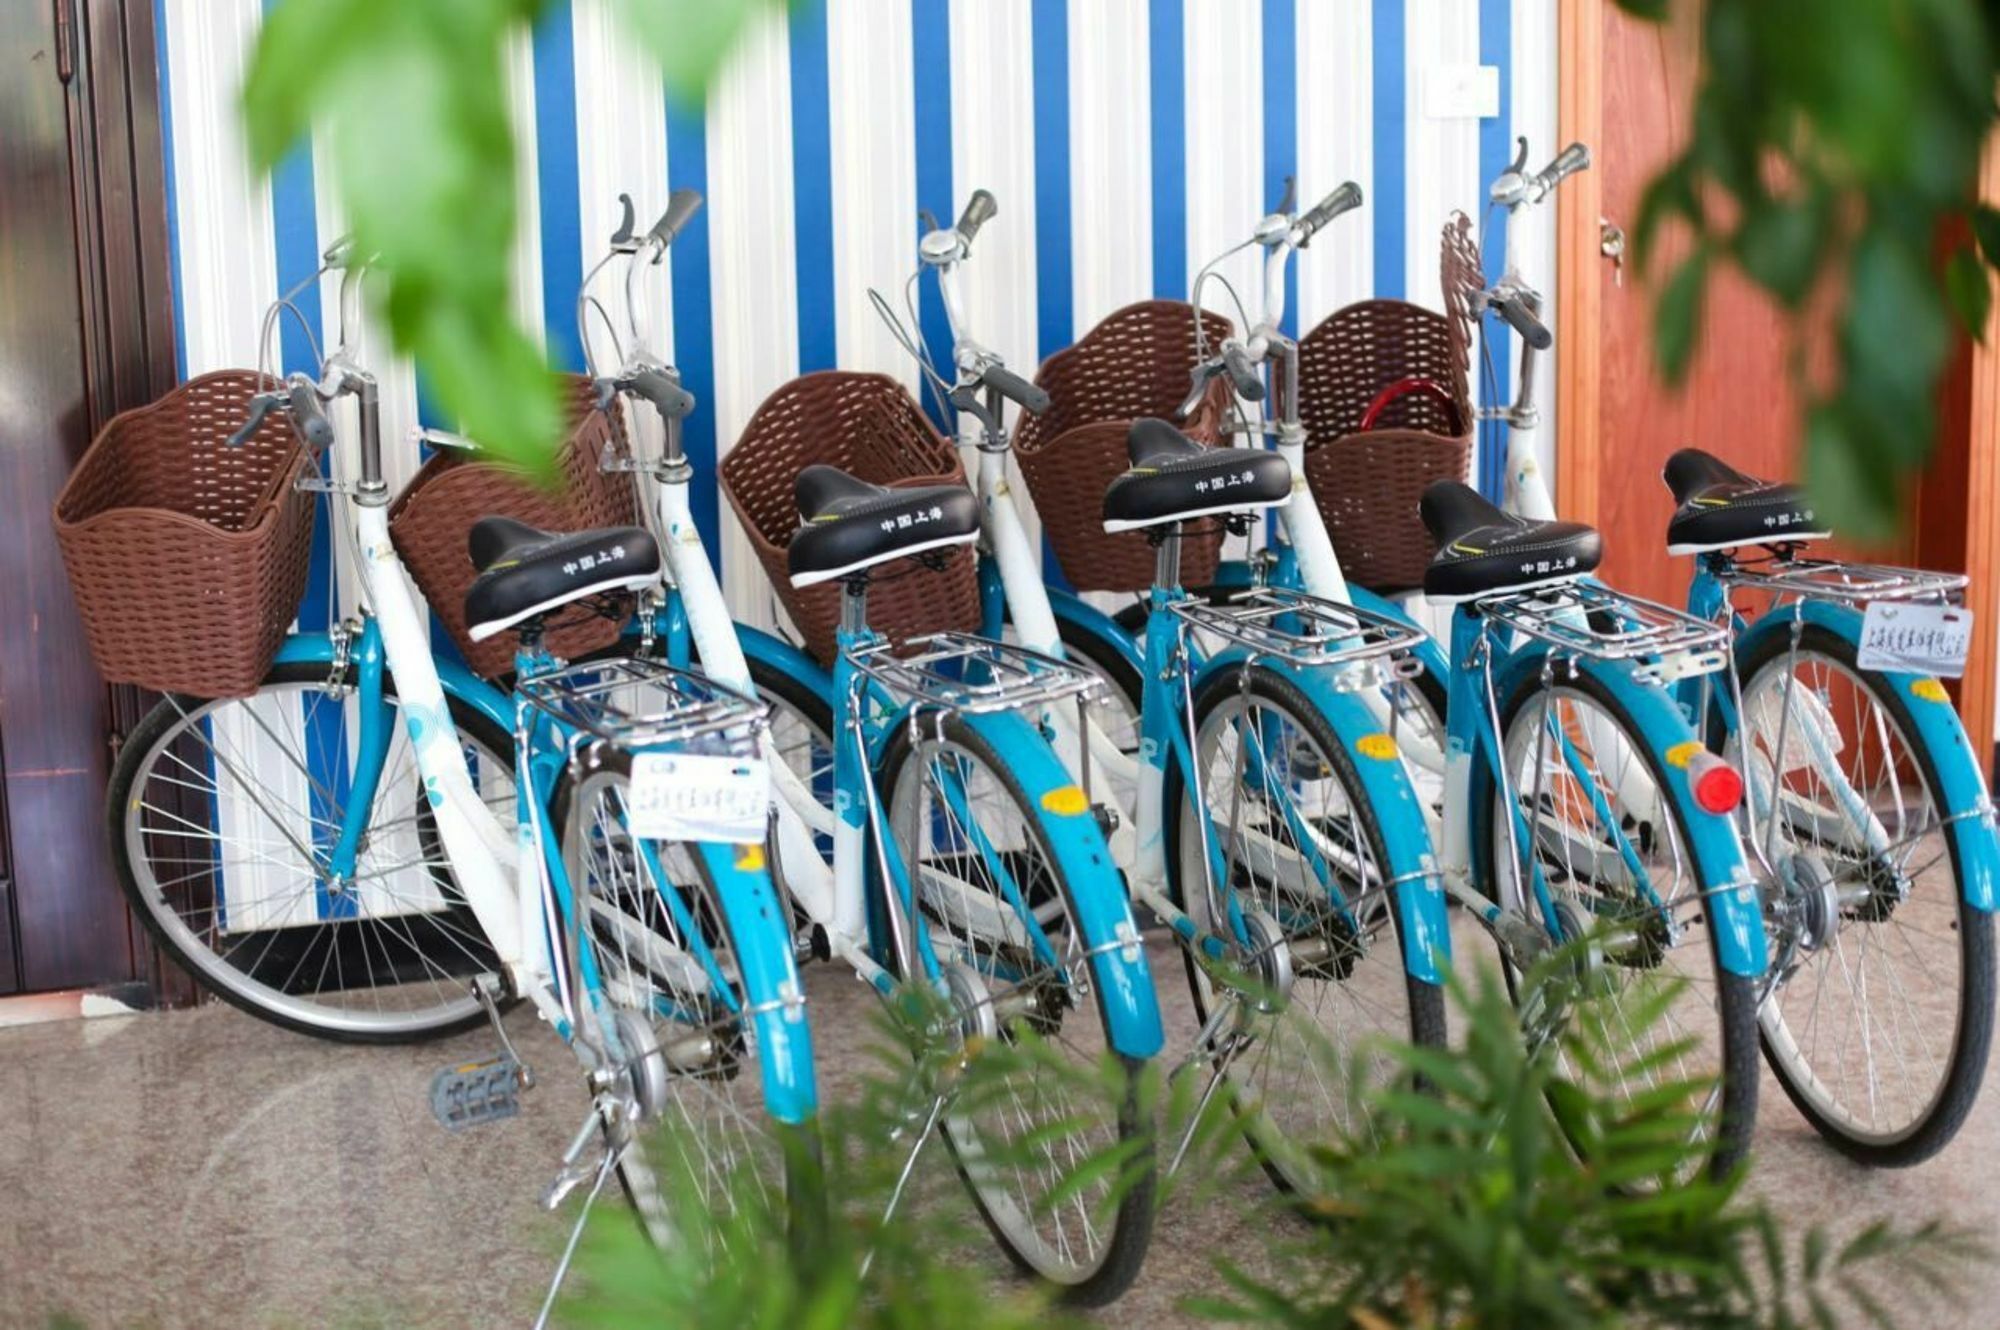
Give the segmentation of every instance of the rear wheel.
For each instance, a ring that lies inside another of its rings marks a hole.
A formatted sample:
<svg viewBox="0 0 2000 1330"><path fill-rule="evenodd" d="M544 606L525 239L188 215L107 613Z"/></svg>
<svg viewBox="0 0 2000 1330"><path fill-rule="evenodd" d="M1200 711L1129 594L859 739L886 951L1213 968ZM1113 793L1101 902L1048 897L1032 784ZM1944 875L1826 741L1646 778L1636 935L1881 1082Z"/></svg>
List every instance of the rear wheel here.
<svg viewBox="0 0 2000 1330"><path fill-rule="evenodd" d="M427 1039L463 1031L485 1019L469 981L495 967L493 953L445 858L392 680L384 682L390 744L351 876L339 878L327 867L353 792L359 701L352 667L336 681L325 663L277 664L251 697L213 700L175 694L164 696L125 740L107 792L107 827L114 864L127 896L157 942L206 987L239 1008L294 1031L342 1041L391 1043ZM479 793L510 833L516 812L511 738L475 707L446 699Z"/></svg>
<svg viewBox="0 0 2000 1330"><path fill-rule="evenodd" d="M1318 1181L1311 1147L1366 1130L1365 1097L1402 1076L1402 1065L1388 1050L1396 1042L1442 1047L1447 1023L1441 989L1410 974L1404 964L1398 886L1389 879L1387 847L1350 755L1316 707L1287 680L1265 669L1245 667L1216 674L1195 697L1195 761L1201 778L1198 800L1175 763L1166 782L1169 889L1199 927L1227 938L1237 934L1230 916L1243 915L1249 954L1283 958L1275 973L1257 974L1265 1001L1246 1001L1224 992L1191 958L1186 965L1197 1013L1205 1023L1223 1000L1243 1003L1229 1035L1235 1046L1217 1057L1262 1163L1280 1188L1308 1189ZM1212 902L1207 855L1212 844L1225 871Z"/></svg>
<svg viewBox="0 0 2000 1330"><path fill-rule="evenodd" d="M1599 1069L1621 1077L1610 1089L1628 1101L1671 1082L1707 1087L1694 1104L1693 1142L1705 1148L1712 1173L1725 1174L1742 1156L1754 1127L1757 1086L1756 981L1724 971L1705 909L1706 884L1692 859L1682 803L1671 797L1662 761L1617 699L1591 675L1580 674L1549 687L1531 674L1514 691L1502 711L1502 745L1512 792L1525 826L1516 827L1490 765L1479 762L1472 792L1475 869L1482 891L1547 928L1515 848L1521 834L1553 901L1562 938L1583 947L1585 1014L1620 1065ZM1680 986L1672 1003L1650 1025L1639 1018L1660 979ZM1661 807L1672 810L1662 826L1653 823ZM1510 973L1517 1000L1529 997Z"/></svg>
<svg viewBox="0 0 2000 1330"><path fill-rule="evenodd" d="M573 898L572 979L594 998L578 1003L594 1023L596 1040L620 1068L634 1113L607 1115L603 1124L628 1201L646 1234L661 1247L700 1245L711 1264L756 1253L729 1249L744 1231L727 1221L741 1207L752 1205L796 1235L814 1230L825 1216L800 1212L800 1198L814 1194L814 1152L805 1129L786 1126L766 1112L756 1020L745 1015L756 1005L742 982L735 920L741 912L725 908L702 856L689 844L634 840L627 830L625 776L609 771L590 775L569 794L575 803L563 820L563 854ZM762 944L790 950L782 916L765 920L779 933Z"/></svg>
<svg viewBox="0 0 2000 1330"><path fill-rule="evenodd" d="M880 782L894 845L916 881L915 897L957 1012L968 1022L968 1053L985 1037L1015 1043L1032 1035L1048 1054L1070 1064L1058 1075L1036 1065L1003 1063L991 1084L979 1077L976 1100L942 1118L943 1131L987 1225L1017 1266L1050 1282L1067 1302L1096 1306L1119 1296L1135 1279L1151 1235L1154 1181L1149 1124L1140 1122L1138 1063L1115 1053L1091 964L1091 944L1078 924L1077 891L1121 889L1108 864L1091 881L1076 881L1051 849L1027 793L987 738L959 716L896 728L880 764ZM1114 1057L1120 1066L1118 1103L1086 1102ZM1124 1168L1088 1172L1085 1166L1114 1152L1131 1154Z"/></svg>
<svg viewBox="0 0 2000 1330"><path fill-rule="evenodd" d="M1945 823L1957 811L1940 806L1937 764L1916 727L1909 700L1883 674L1859 669L1852 643L1820 625L1803 625L1795 652L1789 632L1766 635L1743 662L1743 721L1730 743L1751 784L1752 832L1780 879L1767 885L1767 922L1776 987L1760 1012L1764 1054L1800 1113L1843 1152L1870 1165L1909 1165L1930 1157L1955 1136L1978 1093L1992 1036L1995 978L1993 918L1966 903L1957 839Z"/></svg>

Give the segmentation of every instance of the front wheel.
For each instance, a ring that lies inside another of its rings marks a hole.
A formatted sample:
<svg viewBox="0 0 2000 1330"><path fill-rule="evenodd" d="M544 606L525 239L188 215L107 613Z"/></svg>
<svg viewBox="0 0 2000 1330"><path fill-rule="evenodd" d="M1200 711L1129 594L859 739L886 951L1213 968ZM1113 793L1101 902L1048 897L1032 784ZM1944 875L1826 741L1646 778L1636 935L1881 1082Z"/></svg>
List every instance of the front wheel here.
<svg viewBox="0 0 2000 1330"><path fill-rule="evenodd" d="M495 967L495 957L444 855L392 679L385 679L382 702L390 740L351 874L336 874L329 863L356 786L360 696L352 666L336 679L326 663L277 664L250 697L213 700L172 693L162 698L125 740L107 792L107 828L114 864L129 901L158 944L203 985L242 1010L294 1031L342 1041L388 1043L429 1039L466 1030L485 1019L469 981ZM449 709L477 791L510 833L514 817L513 745L507 733L474 707L448 697Z"/></svg>
<svg viewBox="0 0 2000 1330"><path fill-rule="evenodd" d="M955 1008L981 1033L968 1036L966 1050L975 1062L981 1041L1034 1042L1036 1051L1066 1064L1058 1070L1000 1056L974 1077L975 1092L942 1117L943 1132L986 1223L1016 1266L1051 1283L1068 1303L1101 1306L1129 1288L1144 1257L1152 1229L1154 1177L1149 1125L1140 1120L1138 1062L1117 1053L1092 969L1092 943L1079 925L1078 892L1122 889L1108 864L1081 881L1053 851L1028 793L991 742L961 716L896 727L878 768L890 837L914 881L912 895ZM1091 1102L1109 1071L1115 1072L1115 1103ZM1125 1161L1122 1168L1090 1167L1114 1156Z"/></svg>
<svg viewBox="0 0 2000 1330"><path fill-rule="evenodd" d="M1743 664L1742 720L1729 742L1750 784L1751 832L1777 872L1766 888L1771 963L1777 982L1760 1015L1765 1055L1787 1096L1820 1133L1853 1159L1899 1167L1927 1160L1955 1136L1978 1093L1992 1037L1995 995L1994 920L1966 902L1958 836L1945 822L1970 810L1943 807L1938 763L1914 720L1911 701L1884 674L1860 669L1851 642L1819 624L1806 624L1794 646L1790 633L1771 632L1752 648ZM1916 706L1944 705L1917 693Z"/></svg>
<svg viewBox="0 0 2000 1330"><path fill-rule="evenodd" d="M1512 806L1486 762L1479 762L1472 791L1475 872L1483 892L1579 949L1591 1031L1607 1046L1599 1074L1616 1082L1606 1088L1628 1103L1671 1083L1695 1090L1690 1152L1705 1152L1711 1173L1722 1176L1742 1157L1754 1126L1757 1089L1756 980L1725 971L1706 913L1708 888L1693 858L1684 806L1670 791L1662 757L1611 690L1586 672L1546 686L1531 671L1503 707L1501 737ZM1677 988L1671 1002L1655 1014L1657 983L1664 980ZM1555 911L1551 921L1533 889L1539 879ZM1517 1001L1530 998L1510 971Z"/></svg>
<svg viewBox="0 0 2000 1330"><path fill-rule="evenodd" d="M1198 1016L1206 1023L1221 1001L1241 1004L1214 1062L1232 1088L1256 1153L1275 1182L1284 1190L1308 1190L1318 1182L1312 1147L1367 1130L1366 1100L1403 1074L1391 1044L1444 1045L1446 1020L1441 989L1408 973L1402 948L1400 898L1382 831L1348 752L1319 709L1290 681L1264 668L1242 666L1213 675L1194 698L1196 790L1174 763L1166 783L1168 889L1199 927L1243 944L1249 957L1272 956L1275 972L1252 973L1264 991L1250 998L1225 992L1191 957L1186 968Z"/></svg>

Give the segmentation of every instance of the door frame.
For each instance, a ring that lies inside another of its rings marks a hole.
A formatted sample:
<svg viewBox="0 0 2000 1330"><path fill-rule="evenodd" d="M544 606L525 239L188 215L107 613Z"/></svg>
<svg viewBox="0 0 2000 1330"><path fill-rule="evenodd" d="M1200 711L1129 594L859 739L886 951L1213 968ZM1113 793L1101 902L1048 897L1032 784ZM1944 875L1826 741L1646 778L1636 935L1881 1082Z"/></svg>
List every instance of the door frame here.
<svg viewBox="0 0 2000 1330"><path fill-rule="evenodd" d="M1597 524L1601 518L1605 463L1599 390L1603 374L1601 258L1598 246L1602 191L1597 172L1585 171L1571 178L1557 194L1557 325L1562 339L1557 361L1557 418L1561 432L1555 450L1556 496L1564 518ZM1967 428L1940 430L1940 446L1968 448L1961 571L1970 577L1965 603L1974 615L1975 633L1959 695L1959 711L1978 751L1991 755L1995 749L1996 671L2000 669L2000 305L1996 305L1983 340L1972 346L1969 402L1962 407L1941 393L1943 411L1963 410ZM1604 0L1558 0L1558 120L1560 141L1600 145L1603 136ZM1987 144L1978 185L1981 198L2000 207L2000 135Z"/></svg>

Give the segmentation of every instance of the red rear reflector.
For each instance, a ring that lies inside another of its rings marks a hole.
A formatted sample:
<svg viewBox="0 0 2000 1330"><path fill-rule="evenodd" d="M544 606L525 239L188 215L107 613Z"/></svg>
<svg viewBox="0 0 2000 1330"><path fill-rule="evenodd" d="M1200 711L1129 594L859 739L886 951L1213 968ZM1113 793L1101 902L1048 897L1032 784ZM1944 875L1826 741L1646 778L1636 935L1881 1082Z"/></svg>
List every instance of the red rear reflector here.
<svg viewBox="0 0 2000 1330"><path fill-rule="evenodd" d="M1739 772L1726 761L1712 753L1704 751L1691 760L1688 768L1691 787L1698 806L1707 812L1718 815L1730 813L1739 806L1744 792L1744 782Z"/></svg>

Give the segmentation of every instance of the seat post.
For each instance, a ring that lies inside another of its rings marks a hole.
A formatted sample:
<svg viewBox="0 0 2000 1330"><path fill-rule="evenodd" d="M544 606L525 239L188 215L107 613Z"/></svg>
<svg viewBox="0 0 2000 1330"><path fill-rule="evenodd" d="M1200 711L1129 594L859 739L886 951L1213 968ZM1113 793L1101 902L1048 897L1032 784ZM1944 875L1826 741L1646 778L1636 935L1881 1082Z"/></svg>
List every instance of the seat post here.
<svg viewBox="0 0 2000 1330"><path fill-rule="evenodd" d="M867 627L866 605L868 584L866 577L854 577L843 581L839 627L839 634L843 639L863 635Z"/></svg>
<svg viewBox="0 0 2000 1330"><path fill-rule="evenodd" d="M1160 529L1156 544L1156 567L1154 577L1155 585L1162 588L1171 588L1179 586L1181 559L1182 525L1177 522Z"/></svg>

